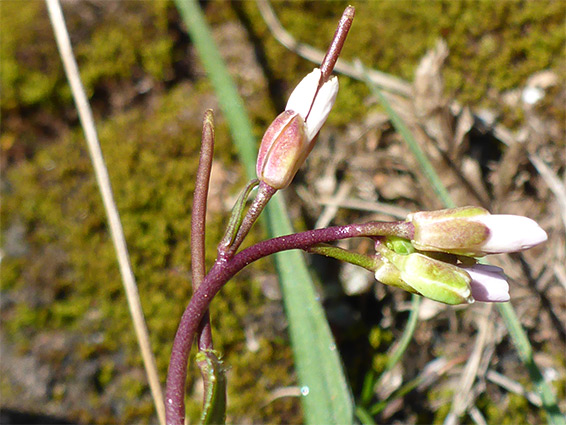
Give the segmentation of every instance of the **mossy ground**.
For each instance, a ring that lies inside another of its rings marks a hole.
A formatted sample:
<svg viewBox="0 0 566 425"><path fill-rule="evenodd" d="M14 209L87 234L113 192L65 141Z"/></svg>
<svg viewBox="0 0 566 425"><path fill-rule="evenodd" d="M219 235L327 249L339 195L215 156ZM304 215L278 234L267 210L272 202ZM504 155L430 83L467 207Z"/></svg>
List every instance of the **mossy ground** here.
<svg viewBox="0 0 566 425"><path fill-rule="evenodd" d="M52 411L64 405L73 420L88 423L149 423L155 419L97 186L60 62L43 2L3 1L0 5L3 128L0 143L2 151L2 327L3 337L19 356L41 353L40 362L51 369L47 395L41 400ZM197 164L202 113L206 107L216 107L213 94L187 39L172 2L69 2L64 9L85 87L94 108L100 138L121 217L161 377L165 376L174 331L190 294L189 237L192 192ZM497 97L488 95L519 87L535 71L559 68L563 61L565 2L417 2L377 1L357 4L357 18L342 55L346 59L362 58L365 65L411 80L418 61L440 36L447 41L451 53L444 73L450 95L467 104L498 107ZM212 308L215 345L229 366L229 418L233 423L245 421L280 423L300 422L299 400L287 397L264 405L273 389L293 384L292 355L286 335L280 328L258 332L259 350L248 351L244 329L252 322L261 323L277 303L266 300L251 272L242 273L222 291ZM209 2L206 16L218 31L226 21L239 20L245 25L270 83L271 91L253 92L250 113L258 134L282 104L289 90L313 65L287 51L271 37L253 2ZM296 2L274 4L283 25L300 40L324 50L346 2ZM368 90L362 83L342 78L340 94L328 124L337 130L366 114ZM383 351L391 344L392 332L378 329L375 319L340 339L348 344L356 338L376 371L384 365ZM242 174L229 138L228 127L217 117L216 161L231 174ZM208 218L208 263L215 258L215 243L221 237L227 213L221 209ZM348 371L357 393L365 372L361 360L349 352ZM28 396L3 380L1 389L4 402L14 403ZM502 413L483 399L488 422L503 420ZM192 420L200 415L200 402L197 396L189 398L187 409ZM234 194L243 180L223 180L222 195ZM524 402L510 400L505 418L525 411ZM187 393L195 394L198 374L192 367ZM80 398L69 396L79 388ZM447 413L439 410L436 422ZM542 419L530 410L536 423ZM257 267L269 268L267 261Z"/></svg>

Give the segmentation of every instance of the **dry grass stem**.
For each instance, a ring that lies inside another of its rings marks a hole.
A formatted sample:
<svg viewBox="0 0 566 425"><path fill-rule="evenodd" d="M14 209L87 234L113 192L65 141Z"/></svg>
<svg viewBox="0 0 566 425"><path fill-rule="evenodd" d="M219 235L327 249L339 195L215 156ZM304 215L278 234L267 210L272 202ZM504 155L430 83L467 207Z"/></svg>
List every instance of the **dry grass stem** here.
<svg viewBox="0 0 566 425"><path fill-rule="evenodd" d="M149 383L160 423L165 425L165 417L163 397L155 360L150 344L149 335L145 321L134 275L130 264L128 252L118 211L113 196L108 173L103 157L98 138L91 109L82 84L59 1L55 0L46 0L50 18L53 26L57 43L66 74L69 81L94 168L96 178L101 194L109 223L111 237L115 248L123 283Z"/></svg>

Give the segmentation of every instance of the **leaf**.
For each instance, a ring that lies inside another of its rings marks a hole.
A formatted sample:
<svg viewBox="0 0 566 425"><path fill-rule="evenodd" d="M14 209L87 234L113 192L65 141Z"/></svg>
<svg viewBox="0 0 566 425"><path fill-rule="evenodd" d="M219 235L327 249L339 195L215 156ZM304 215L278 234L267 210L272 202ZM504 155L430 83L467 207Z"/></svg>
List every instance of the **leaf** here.
<svg viewBox="0 0 566 425"><path fill-rule="evenodd" d="M213 350L204 350L197 353L196 358L196 362L202 374L204 383L204 395L203 410L200 421L201 424L224 424L226 417L226 385L225 370L217 352Z"/></svg>

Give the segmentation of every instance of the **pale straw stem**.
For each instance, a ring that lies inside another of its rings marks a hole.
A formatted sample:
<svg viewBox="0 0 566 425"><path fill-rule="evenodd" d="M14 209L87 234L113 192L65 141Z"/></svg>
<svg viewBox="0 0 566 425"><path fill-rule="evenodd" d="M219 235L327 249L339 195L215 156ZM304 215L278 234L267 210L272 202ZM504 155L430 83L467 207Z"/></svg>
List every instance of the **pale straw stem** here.
<svg viewBox="0 0 566 425"><path fill-rule="evenodd" d="M155 359L150 346L149 337L133 272L129 260L129 256L118 212L114 201L107 169L105 165L97 135L92 114L80 77L76 61L73 54L69 36L60 5L59 0L46 0L49 14L64 67L78 111L80 121L84 131L96 178L98 184L109 223L111 237L116 251L120 271L129 306L151 391L156 408L160 424L165 425L165 415L162 391L159 381Z"/></svg>

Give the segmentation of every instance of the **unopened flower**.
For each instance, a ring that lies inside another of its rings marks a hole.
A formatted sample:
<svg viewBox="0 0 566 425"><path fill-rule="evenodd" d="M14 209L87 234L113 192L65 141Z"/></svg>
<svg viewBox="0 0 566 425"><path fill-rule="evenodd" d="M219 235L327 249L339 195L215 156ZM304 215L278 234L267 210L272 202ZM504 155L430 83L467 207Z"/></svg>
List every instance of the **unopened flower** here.
<svg viewBox="0 0 566 425"><path fill-rule="evenodd" d="M473 298L477 301L484 302L505 302L510 300L509 291L509 285L503 270L499 267L489 265L477 264L471 267L461 267L470 275L471 280L470 284Z"/></svg>
<svg viewBox="0 0 566 425"><path fill-rule="evenodd" d="M472 279L466 271L455 265L438 260L419 253L414 253L406 255L396 254L391 251L386 253L385 261L377 269L375 275L377 280L385 284L396 286L412 293L416 293L433 300L452 305L474 302L470 285Z"/></svg>
<svg viewBox="0 0 566 425"><path fill-rule="evenodd" d="M390 238L376 243L376 250L381 261L376 263L375 278L382 283L400 288L446 304L458 304L471 303L475 301L486 302L504 302L509 301L509 287L506 276L501 268L489 265L477 264L473 258L437 253L421 253L408 250L399 238Z"/></svg>
<svg viewBox="0 0 566 425"><path fill-rule="evenodd" d="M301 116L292 110L286 110L277 117L270 126L265 133L261 143L256 166L256 170L258 179L265 182L275 189L282 189L289 185L297 171L304 161L309 152L308 143L305 124Z"/></svg>
<svg viewBox="0 0 566 425"><path fill-rule="evenodd" d="M256 167L258 179L268 184L275 189L282 189L288 186L296 173L314 146L314 141L320 129L326 120L335 100L338 89L338 79L334 76L320 86L321 70L317 68L301 81L292 93L286 106L286 110L277 117L266 131L261 142Z"/></svg>
<svg viewBox="0 0 566 425"><path fill-rule="evenodd" d="M514 215L491 215L487 210L477 207L464 207L435 211L417 212L408 216L407 220L414 224L414 235L411 241L417 250L428 251L436 251L477 257L489 254L516 252L528 249L547 240L546 232L534 221L528 218Z"/></svg>
<svg viewBox="0 0 566 425"><path fill-rule="evenodd" d="M308 141L311 142L315 137L326 120L334 104L337 94L339 86L337 77L333 76L319 88L318 88L322 75L320 68L315 68L312 72L307 75L297 86L291 94L286 106L286 110L292 110L298 113L303 119L307 127Z"/></svg>

